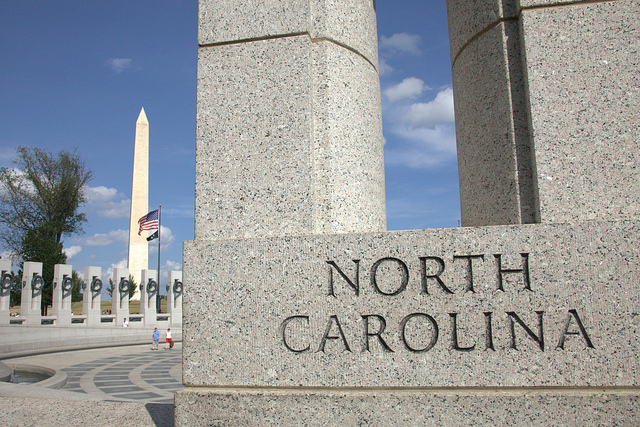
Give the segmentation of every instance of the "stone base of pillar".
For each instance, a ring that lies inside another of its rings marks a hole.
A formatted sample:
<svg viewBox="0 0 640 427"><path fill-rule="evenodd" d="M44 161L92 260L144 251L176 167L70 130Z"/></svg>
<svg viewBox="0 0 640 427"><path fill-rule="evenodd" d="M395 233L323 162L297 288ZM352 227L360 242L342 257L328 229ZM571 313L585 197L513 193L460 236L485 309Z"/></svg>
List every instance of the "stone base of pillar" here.
<svg viewBox="0 0 640 427"><path fill-rule="evenodd" d="M245 426L274 425L291 426L361 425L374 426L405 425L435 426L482 425L623 425L640 416L640 392L608 390L527 390L509 389L439 390L404 390L392 389L360 390L356 389L336 390L253 389L241 390L198 388L187 388L175 394L175 425L241 425Z"/></svg>

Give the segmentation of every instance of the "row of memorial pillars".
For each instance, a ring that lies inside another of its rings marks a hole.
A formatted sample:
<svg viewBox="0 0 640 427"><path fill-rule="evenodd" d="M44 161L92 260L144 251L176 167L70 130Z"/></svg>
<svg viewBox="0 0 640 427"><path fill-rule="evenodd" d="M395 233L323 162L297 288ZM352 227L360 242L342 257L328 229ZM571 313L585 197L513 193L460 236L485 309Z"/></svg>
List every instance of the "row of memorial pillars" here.
<svg viewBox="0 0 640 427"><path fill-rule="evenodd" d="M43 318L40 311L44 281L42 277L42 262L24 262L23 269L20 316L24 325L41 325ZM52 303L52 315L44 317L53 320L56 325L70 325L74 317L71 308L71 299L73 286L72 273L72 265L54 265L54 273ZM84 267L83 312L84 324L88 326L103 326L101 302L104 286L101 280L101 267ZM129 270L124 268L115 268L112 275L113 287L111 312L117 326L121 326L125 318L130 318L129 301ZM156 270L142 270L142 283L139 288L141 297L140 304L140 312L145 326L157 325L157 298L160 288L155 280ZM168 275L167 294L167 311L171 325L181 325L182 313L182 271L170 271ZM10 319L11 273L11 260L0 260L0 322L7 325Z"/></svg>

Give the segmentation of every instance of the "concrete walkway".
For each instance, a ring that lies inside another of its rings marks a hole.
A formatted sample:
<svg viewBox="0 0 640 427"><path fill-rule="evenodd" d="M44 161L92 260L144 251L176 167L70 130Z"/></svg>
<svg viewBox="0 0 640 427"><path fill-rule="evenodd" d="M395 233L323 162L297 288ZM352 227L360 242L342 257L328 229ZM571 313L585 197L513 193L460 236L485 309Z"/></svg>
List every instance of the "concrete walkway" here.
<svg viewBox="0 0 640 427"><path fill-rule="evenodd" d="M88 425L109 424L119 419L127 425L173 425L173 393L183 387L181 382L182 368L182 345L178 342L171 350L165 350L162 342L158 351L151 351L150 344L44 354L3 360L10 367L32 366L54 370L56 374L51 379L30 385L20 385L0 383L0 396L4 402L14 401L18 405L10 405L11 410L0 414L0 425ZM84 412L94 414L96 418L83 416ZM101 414L108 418L100 420Z"/></svg>

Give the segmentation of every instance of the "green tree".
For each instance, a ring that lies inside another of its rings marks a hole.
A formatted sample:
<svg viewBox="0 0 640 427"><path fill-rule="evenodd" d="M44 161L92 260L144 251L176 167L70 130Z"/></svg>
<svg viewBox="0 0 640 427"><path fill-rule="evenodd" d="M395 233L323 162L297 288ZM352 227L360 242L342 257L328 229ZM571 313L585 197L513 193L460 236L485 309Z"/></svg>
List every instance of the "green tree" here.
<svg viewBox="0 0 640 427"><path fill-rule="evenodd" d="M133 275L130 274L128 279L129 281L129 298L130 300L133 296L138 286L138 285L133 276ZM106 289L107 292L112 299L113 297L113 291L115 287L115 286L112 279L110 277L109 281L109 285Z"/></svg>
<svg viewBox="0 0 640 427"><path fill-rule="evenodd" d="M34 261L43 263L42 272L42 276L44 280L41 297L41 310L43 315L46 314L46 308L52 304L54 269L55 264L66 264L66 254L63 252L61 243L56 243L52 236L52 232L44 228L41 229L29 230L23 240L22 245L18 253L23 261ZM24 264L21 263L21 270Z"/></svg>
<svg viewBox="0 0 640 427"><path fill-rule="evenodd" d="M55 156L48 151L39 148L17 147L17 157L14 161L15 168L0 168L0 212L0 238L9 250L19 253L29 232L34 230L45 235L60 245L64 236L83 233L82 226L86 221L86 215L78 210L86 200L84 189L93 174L86 169L84 163L75 150L71 152L61 151Z"/></svg>
<svg viewBox="0 0 640 427"><path fill-rule="evenodd" d="M61 151L55 156L48 151L38 148L18 147L14 168L0 168L0 240L6 248L19 255L22 261L42 262L45 285L43 289L42 310L46 312L46 306L51 304L53 273L54 264L65 264L66 256L63 251L63 237L83 233L82 226L86 221L86 215L78 210L86 200L84 190L92 175L76 152Z"/></svg>
<svg viewBox="0 0 640 427"><path fill-rule="evenodd" d="M77 271L73 270L72 273L72 279L73 283L72 294L71 299L72 297L72 302L79 302L83 301L83 295L81 292L83 282L79 275Z"/></svg>
<svg viewBox="0 0 640 427"><path fill-rule="evenodd" d="M20 269L17 274L12 275L12 283L10 301L10 306L17 306L21 305L21 292L22 270Z"/></svg>

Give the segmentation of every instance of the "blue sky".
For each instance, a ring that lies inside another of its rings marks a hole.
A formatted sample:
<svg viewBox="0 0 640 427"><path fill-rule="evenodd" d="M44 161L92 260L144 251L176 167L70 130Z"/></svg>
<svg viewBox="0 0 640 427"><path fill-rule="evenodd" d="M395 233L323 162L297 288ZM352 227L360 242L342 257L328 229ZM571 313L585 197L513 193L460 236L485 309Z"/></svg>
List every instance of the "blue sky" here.
<svg viewBox="0 0 640 427"><path fill-rule="evenodd" d="M82 1L59 0L54 2L22 0L0 2L0 166L10 166L17 145L40 147L53 151L77 149L95 175L86 192L90 200L83 208L88 217L84 235L67 237L64 242L69 264L82 273L87 265L101 266L105 279L114 266L126 267L129 213L135 122L143 106L150 123L150 161L149 210L162 204L163 243L161 260L163 277L169 269L182 269L182 241L193 239L196 90L197 1L136 0ZM385 149L388 230L457 227L460 211L445 0L377 0L377 7ZM151 246L149 268L156 269L157 255L155 242Z"/></svg>

